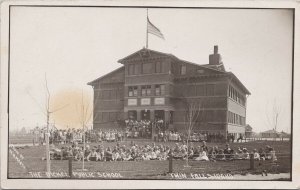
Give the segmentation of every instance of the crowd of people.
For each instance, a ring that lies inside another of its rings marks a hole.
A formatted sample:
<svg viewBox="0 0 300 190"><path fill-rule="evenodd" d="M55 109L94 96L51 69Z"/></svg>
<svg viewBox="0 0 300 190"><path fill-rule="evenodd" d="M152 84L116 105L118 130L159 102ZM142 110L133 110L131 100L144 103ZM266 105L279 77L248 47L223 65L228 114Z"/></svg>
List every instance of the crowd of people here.
<svg viewBox="0 0 300 190"><path fill-rule="evenodd" d="M76 129L72 128L72 129L68 128L70 129L50 129L49 131L50 137L49 135L49 140L50 144L65 144L77 142L81 143L85 140L87 142L100 142L104 141L111 142L120 141L124 140L124 136L125 136L124 132L121 130L112 129L106 130L90 130ZM46 131L45 129L41 129L37 130L37 128L34 132L35 134L34 141L37 143L41 144L45 143L46 139Z"/></svg>
<svg viewBox="0 0 300 190"><path fill-rule="evenodd" d="M89 145L84 146L79 146L77 142L75 142L71 145L60 148L56 148L53 144L50 153L51 159L60 160L68 159L70 157L77 161L80 161L84 159L87 161L132 161L155 160L167 160L171 155L173 159L187 160L188 159L199 161L219 161L242 160L250 159L250 153L253 153L255 160L269 160L276 161L277 159L273 147L267 146L258 150L255 149L250 152L244 147L240 147L235 150L231 148L227 143L223 149L216 146L209 148L204 140L201 145L195 147L192 143L186 144L185 142L181 143L175 143L175 146L171 147L164 144L160 144L156 145L155 143L143 145L138 145L133 142L128 146L122 145L118 142L116 146L112 147L105 147L101 144L92 147Z"/></svg>
<svg viewBox="0 0 300 190"><path fill-rule="evenodd" d="M125 119L126 130L125 128L126 137L131 138L151 138L152 134L152 127L154 124L154 123L148 120L144 120L138 121L137 120L127 119L126 121Z"/></svg>

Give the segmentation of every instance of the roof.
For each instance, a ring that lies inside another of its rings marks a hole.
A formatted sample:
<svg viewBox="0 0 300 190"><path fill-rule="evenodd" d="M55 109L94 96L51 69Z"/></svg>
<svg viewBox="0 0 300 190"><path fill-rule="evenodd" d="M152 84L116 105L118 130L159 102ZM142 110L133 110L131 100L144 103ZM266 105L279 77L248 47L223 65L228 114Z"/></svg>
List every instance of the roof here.
<svg viewBox="0 0 300 190"><path fill-rule="evenodd" d="M123 65L122 67L120 67L112 71L111 72L104 75L92 81L87 83L89 85L91 85L99 80L103 79L104 78L117 72L125 68Z"/></svg>
<svg viewBox="0 0 300 190"><path fill-rule="evenodd" d="M212 66L208 64L202 64L202 65L194 63L184 60L178 58L172 54L168 53L165 53L153 50L147 48L143 48L139 50L117 61L122 64L123 64L132 57L133 57L136 55L142 56L142 54L140 53L147 52L151 57L151 53L153 53L162 57L167 57L171 58L176 61L182 62L200 67L218 72L218 73L227 75L232 77L232 78L246 93L250 95L251 94L249 91L242 83L232 72L228 72L224 70L216 69L218 68L216 67L221 67L224 69L224 65L222 64L216 66ZM121 67L111 72L92 81L86 84L91 85L95 82L116 72L122 69L124 69L124 66Z"/></svg>
<svg viewBox="0 0 300 190"><path fill-rule="evenodd" d="M150 53L155 53L162 56L163 57L169 57L177 61L185 62L185 63L193 65L204 68L220 72L225 73L227 72L223 71L222 71L213 67L209 65L205 64L202 65L191 62L181 59L177 57L172 54L168 53L165 53L146 48L143 48L139 50L119 60L118 61L118 62L123 64L126 60L128 60L135 55L141 55L140 53L144 51L146 51Z"/></svg>
<svg viewBox="0 0 300 190"><path fill-rule="evenodd" d="M232 79L236 81L234 82L237 82L240 86L246 93L246 94L250 94L248 95L252 94L250 92L243 84L232 72L227 72L229 75L233 77Z"/></svg>
<svg viewBox="0 0 300 190"><path fill-rule="evenodd" d="M273 129L272 130L268 130L260 133L280 133L278 132Z"/></svg>
<svg viewBox="0 0 300 190"><path fill-rule="evenodd" d="M124 63L123 62L129 59L135 55L141 55L140 53L144 51L150 52L154 53L159 54L164 57L170 57L178 59L177 57L169 53L165 53L153 50L147 48L143 48L139 50L117 61L120 63Z"/></svg>

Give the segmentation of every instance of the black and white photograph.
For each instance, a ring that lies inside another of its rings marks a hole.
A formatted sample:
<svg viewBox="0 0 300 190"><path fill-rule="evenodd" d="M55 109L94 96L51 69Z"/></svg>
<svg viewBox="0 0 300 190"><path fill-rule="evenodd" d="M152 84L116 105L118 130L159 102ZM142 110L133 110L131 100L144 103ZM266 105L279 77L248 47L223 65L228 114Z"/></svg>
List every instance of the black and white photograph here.
<svg viewBox="0 0 300 190"><path fill-rule="evenodd" d="M118 183L148 182L143 188L154 188L156 183L231 183L242 184L238 188L245 188L245 182L262 184L291 183L290 187L295 187L295 175L299 175L299 164L296 160L295 133L297 127L294 123L295 73L295 14L296 0L281 8L278 4L263 6L203 6L196 4L180 4L178 0L167 4L142 1L123 4L118 1L94 3L77 1L45 2L6 1L2 4L1 64L1 151L1 177L9 181L28 180L27 187L31 183L43 183L43 179L53 184L65 182L65 187L79 188L73 184L86 182L108 184ZM6 31L2 28L5 21Z"/></svg>

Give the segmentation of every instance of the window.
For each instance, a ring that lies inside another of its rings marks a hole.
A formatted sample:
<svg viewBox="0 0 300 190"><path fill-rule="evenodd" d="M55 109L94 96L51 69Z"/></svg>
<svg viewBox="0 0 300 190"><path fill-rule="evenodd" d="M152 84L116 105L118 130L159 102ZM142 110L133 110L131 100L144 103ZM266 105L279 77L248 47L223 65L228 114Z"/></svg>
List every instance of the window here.
<svg viewBox="0 0 300 190"><path fill-rule="evenodd" d="M143 74L147 74L151 73L151 68L152 70L151 65L151 63L143 63L142 68Z"/></svg>
<svg viewBox="0 0 300 190"><path fill-rule="evenodd" d="M170 124L173 124L173 116L174 112L172 111L170 111L170 115L169 118Z"/></svg>
<svg viewBox="0 0 300 190"><path fill-rule="evenodd" d="M109 90L105 90L104 92L103 90L103 99L109 99L110 97L110 91Z"/></svg>
<svg viewBox="0 0 300 190"><path fill-rule="evenodd" d="M165 93L165 85L155 85L155 95L159 96L160 95L164 95Z"/></svg>
<svg viewBox="0 0 300 190"><path fill-rule="evenodd" d="M134 68L135 70L134 65L135 64L129 64L128 67L128 75L133 75L134 73Z"/></svg>
<svg viewBox="0 0 300 190"><path fill-rule="evenodd" d="M205 86L203 85L200 85L196 86L196 94L197 96L201 96L205 95Z"/></svg>
<svg viewBox="0 0 300 190"><path fill-rule="evenodd" d="M109 121L109 112L103 112L102 116L103 118L103 122L105 122Z"/></svg>
<svg viewBox="0 0 300 190"><path fill-rule="evenodd" d="M140 73L139 70L139 65L135 64L129 64L128 67L128 75L136 75Z"/></svg>
<svg viewBox="0 0 300 190"><path fill-rule="evenodd" d="M204 72L204 70L200 69L198 69L197 72L199 74L203 74Z"/></svg>
<svg viewBox="0 0 300 190"><path fill-rule="evenodd" d="M145 86L142 86L142 96L147 96L151 95L151 86L149 85Z"/></svg>
<svg viewBox="0 0 300 190"><path fill-rule="evenodd" d="M207 85L206 86L206 95L209 96L213 96L214 94L214 89L215 85L213 84L209 84Z"/></svg>
<svg viewBox="0 0 300 190"><path fill-rule="evenodd" d="M110 112L109 115L109 121L116 121L117 116L116 112Z"/></svg>
<svg viewBox="0 0 300 190"><path fill-rule="evenodd" d="M128 87L128 96L131 96L129 97L133 96L137 96L137 87L135 86L131 87Z"/></svg>
<svg viewBox="0 0 300 190"><path fill-rule="evenodd" d="M116 91L115 90L111 90L110 93L110 99L115 99L116 97Z"/></svg>
<svg viewBox="0 0 300 190"><path fill-rule="evenodd" d="M181 73L181 75L185 75L186 73L186 65L181 65L180 75Z"/></svg>
<svg viewBox="0 0 300 190"><path fill-rule="evenodd" d="M155 73L162 73L162 63L160 62L156 62L155 65Z"/></svg>

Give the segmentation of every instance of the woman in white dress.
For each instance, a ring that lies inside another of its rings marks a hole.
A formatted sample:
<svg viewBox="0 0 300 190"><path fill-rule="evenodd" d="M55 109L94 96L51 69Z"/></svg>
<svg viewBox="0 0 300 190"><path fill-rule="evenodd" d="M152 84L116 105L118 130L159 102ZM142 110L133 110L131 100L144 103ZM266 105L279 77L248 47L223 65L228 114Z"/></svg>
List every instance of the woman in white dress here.
<svg viewBox="0 0 300 190"><path fill-rule="evenodd" d="M199 156L195 158L195 160L200 161L209 161L206 151L205 152L201 146L199 153Z"/></svg>

